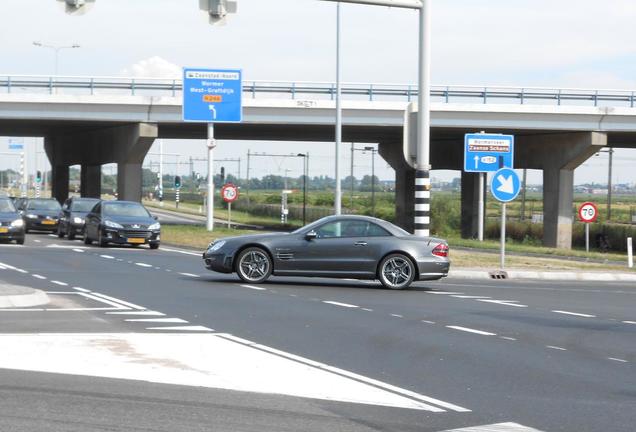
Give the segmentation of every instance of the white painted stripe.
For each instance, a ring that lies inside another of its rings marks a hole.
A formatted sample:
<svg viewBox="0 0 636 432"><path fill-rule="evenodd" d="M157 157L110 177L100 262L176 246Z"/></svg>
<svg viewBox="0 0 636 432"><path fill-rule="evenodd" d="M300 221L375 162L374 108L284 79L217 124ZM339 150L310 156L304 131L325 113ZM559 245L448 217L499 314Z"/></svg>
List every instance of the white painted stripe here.
<svg viewBox="0 0 636 432"><path fill-rule="evenodd" d="M334 305L342 307L351 308L359 308L359 306L350 304L333 301L322 301L323 303L328 304Z"/></svg>
<svg viewBox="0 0 636 432"><path fill-rule="evenodd" d="M484 302L503 305L523 308L527 308L529 306L520 304L515 304L519 301L509 300L498 300L480 299L475 300L477 301Z"/></svg>
<svg viewBox="0 0 636 432"><path fill-rule="evenodd" d="M512 337L500 336L501 339L512 341L516 341L517 339Z"/></svg>
<svg viewBox="0 0 636 432"><path fill-rule="evenodd" d="M92 294L79 292L78 294L90 299L103 303L116 307L118 309L131 309L118 303L99 297L96 296L97 293L90 293Z"/></svg>
<svg viewBox="0 0 636 432"><path fill-rule="evenodd" d="M623 323L628 324L632 324L636 325L636 321L622 321Z"/></svg>
<svg viewBox="0 0 636 432"><path fill-rule="evenodd" d="M397 314L390 314L391 316L399 318L404 318L403 315Z"/></svg>
<svg viewBox="0 0 636 432"><path fill-rule="evenodd" d="M94 292L93 295L112 301L116 302L120 304L128 307L134 309L143 310L147 309L147 308L125 301L121 300L117 298Z"/></svg>
<svg viewBox="0 0 636 432"><path fill-rule="evenodd" d="M362 308L360 309L368 312L373 312L373 309L367 308Z"/></svg>
<svg viewBox="0 0 636 432"><path fill-rule="evenodd" d="M117 312L108 312L105 314L118 315L129 315L148 316L166 316L163 313L155 311L119 311Z"/></svg>
<svg viewBox="0 0 636 432"><path fill-rule="evenodd" d="M488 336L494 336L497 334L493 333L475 329L458 326L444 326L448 328L461 331L477 334Z"/></svg>
<svg viewBox="0 0 636 432"><path fill-rule="evenodd" d="M136 264L135 262L135 265L146 268L151 267L152 267L152 265L144 263L137 262Z"/></svg>
<svg viewBox="0 0 636 432"><path fill-rule="evenodd" d="M177 249L169 248L162 247L161 250L164 251L172 252L189 255L201 257L202 255L202 253L197 253L189 251L181 250Z"/></svg>
<svg viewBox="0 0 636 432"><path fill-rule="evenodd" d="M258 290L263 291L267 289L265 288L256 286L248 285L239 285L242 287L254 290Z"/></svg>
<svg viewBox="0 0 636 432"><path fill-rule="evenodd" d="M48 234L49 237L58 237L54 234Z"/></svg>
<svg viewBox="0 0 636 432"><path fill-rule="evenodd" d="M81 253L86 252L82 249L74 248L72 250L76 252Z"/></svg>
<svg viewBox="0 0 636 432"><path fill-rule="evenodd" d="M430 178L420 177L416 177L415 180L415 185L417 186L430 185Z"/></svg>
<svg viewBox="0 0 636 432"><path fill-rule="evenodd" d="M435 323L434 321L426 320L421 320L422 323L432 324L436 324Z"/></svg>
<svg viewBox="0 0 636 432"><path fill-rule="evenodd" d="M588 318L592 318L596 317L595 315L579 313L566 311L560 310L552 310L553 313L557 313L567 315L582 317Z"/></svg>
<svg viewBox="0 0 636 432"><path fill-rule="evenodd" d="M52 280L51 283L61 286L68 286L68 283L63 282L55 280Z"/></svg>
<svg viewBox="0 0 636 432"><path fill-rule="evenodd" d="M428 216L415 216L414 221L415 219L415 223L428 224L430 223L430 217Z"/></svg>
<svg viewBox="0 0 636 432"><path fill-rule="evenodd" d="M44 291L48 294L57 295L79 295L79 293L78 292L70 291Z"/></svg>
<svg viewBox="0 0 636 432"><path fill-rule="evenodd" d="M416 203L415 206L415 210L418 211L430 211L430 204L425 203L421 203L421 204Z"/></svg>
<svg viewBox="0 0 636 432"><path fill-rule="evenodd" d="M256 348L289 359L323 370L329 371L335 374L353 379L359 382L367 383L379 388L423 402L436 405L442 408L458 412L471 412L471 410L443 401L408 390L391 385L374 379L318 362L273 348L259 344L231 335L223 334L222 338L235 341L250 347ZM434 412L443 412L443 410L433 406L429 406L424 408Z"/></svg>
<svg viewBox="0 0 636 432"><path fill-rule="evenodd" d="M38 279L43 280L47 279L46 277L38 274L33 274L32 276Z"/></svg>
<svg viewBox="0 0 636 432"><path fill-rule="evenodd" d="M188 321L178 318L133 318L129 319L125 319L126 322L140 322L161 323L188 323Z"/></svg>
<svg viewBox="0 0 636 432"><path fill-rule="evenodd" d="M189 273L178 273L181 275L189 277L200 278L201 276L195 274Z"/></svg>
<svg viewBox="0 0 636 432"><path fill-rule="evenodd" d="M21 273L26 274L30 273L29 272L23 269L19 268L13 268L13 270L14 270Z"/></svg>
<svg viewBox="0 0 636 432"><path fill-rule="evenodd" d="M489 299L492 297L484 296L465 295L450 295L450 297L452 297L464 299Z"/></svg>
<svg viewBox="0 0 636 432"><path fill-rule="evenodd" d="M41 243L41 240L34 240L34 242L39 243Z"/></svg>
<svg viewBox="0 0 636 432"><path fill-rule="evenodd" d="M114 259L115 257L108 255L100 255L100 257L107 259Z"/></svg>
<svg viewBox="0 0 636 432"><path fill-rule="evenodd" d="M201 331L210 332L214 331L213 329L202 326L173 326L171 327L150 327L145 329L148 330L155 330L176 331Z"/></svg>
<svg viewBox="0 0 636 432"><path fill-rule="evenodd" d="M433 291L426 291L427 294L444 295L455 295L462 294L464 293L458 292L451 292Z"/></svg>
<svg viewBox="0 0 636 432"><path fill-rule="evenodd" d="M79 287L73 287L73 289L74 289L81 292L89 293L91 292L90 290Z"/></svg>
<svg viewBox="0 0 636 432"><path fill-rule="evenodd" d="M426 229L418 229L414 230L414 236L424 237L428 237L430 234L430 230Z"/></svg>
<svg viewBox="0 0 636 432"><path fill-rule="evenodd" d="M610 360L623 363L628 363L628 361L623 359L616 358L610 357L609 357L606 359Z"/></svg>
<svg viewBox="0 0 636 432"><path fill-rule="evenodd" d="M556 346L546 345L546 348L557 350L563 351L567 351L567 349L560 347Z"/></svg>
<svg viewBox="0 0 636 432"><path fill-rule="evenodd" d="M4 270L8 270L8 268L1 265L0 264L0 269Z"/></svg>
<svg viewBox="0 0 636 432"><path fill-rule="evenodd" d="M443 432L542 432L536 429L530 428L516 423L508 422L507 423L503 423L487 425L448 430Z"/></svg>
<svg viewBox="0 0 636 432"><path fill-rule="evenodd" d="M415 191L415 198L430 198L430 191Z"/></svg>

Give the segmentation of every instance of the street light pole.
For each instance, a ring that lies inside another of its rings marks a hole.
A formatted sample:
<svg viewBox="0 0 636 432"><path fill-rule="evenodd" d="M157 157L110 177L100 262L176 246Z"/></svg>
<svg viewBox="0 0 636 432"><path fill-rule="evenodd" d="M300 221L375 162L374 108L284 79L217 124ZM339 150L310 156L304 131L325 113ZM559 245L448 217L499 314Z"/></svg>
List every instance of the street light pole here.
<svg viewBox="0 0 636 432"><path fill-rule="evenodd" d="M336 183L335 190L334 205L335 215L341 215L341 188L340 163L340 151L342 136L342 117L341 94L341 5L340 2L337 3L336 36L336 106L335 159L335 179Z"/></svg>
<svg viewBox="0 0 636 432"><path fill-rule="evenodd" d="M611 214L612 192L612 171L613 157L614 149L610 148L608 151L609 155L608 166L608 193L607 198L607 222L610 222L611 218Z"/></svg>
<svg viewBox="0 0 636 432"><path fill-rule="evenodd" d="M33 44L35 46L46 48L54 50L54 75L57 76L58 74L59 58L59 54L60 50L65 49L71 49L80 48L80 44L74 44L66 46L47 45L37 41L34 41Z"/></svg>

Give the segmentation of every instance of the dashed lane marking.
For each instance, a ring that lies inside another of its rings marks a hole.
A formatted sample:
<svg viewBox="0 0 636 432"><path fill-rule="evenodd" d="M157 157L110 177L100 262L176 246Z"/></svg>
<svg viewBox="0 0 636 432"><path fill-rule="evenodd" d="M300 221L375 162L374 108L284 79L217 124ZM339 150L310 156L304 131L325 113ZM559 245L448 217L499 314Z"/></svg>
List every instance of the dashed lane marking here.
<svg viewBox="0 0 636 432"><path fill-rule="evenodd" d="M529 307L527 305L519 304L518 305L518 301L512 300L501 300L481 299L477 299L476 301L503 305L508 306L524 308L525 308Z"/></svg>
<svg viewBox="0 0 636 432"><path fill-rule="evenodd" d="M149 327L145 330L152 330L173 331L184 331L207 332L213 332L214 330L210 328L203 326L171 326L167 327Z"/></svg>
<svg viewBox="0 0 636 432"><path fill-rule="evenodd" d="M86 293L90 293L91 292L90 290L79 287L71 287L74 289L78 291Z"/></svg>
<svg viewBox="0 0 636 432"><path fill-rule="evenodd" d="M488 336L494 336L497 334L493 333L475 329L458 326L444 326L450 329L471 333Z"/></svg>
<svg viewBox="0 0 636 432"><path fill-rule="evenodd" d="M68 286L68 283L67 283L60 281L55 280L51 280L51 283L61 286Z"/></svg>
<svg viewBox="0 0 636 432"><path fill-rule="evenodd" d="M43 280L47 279L46 277L38 274L32 274L32 276L38 279Z"/></svg>
<svg viewBox="0 0 636 432"><path fill-rule="evenodd" d="M426 291L427 294L447 295L460 295L465 293L459 292L451 292L433 291Z"/></svg>
<svg viewBox="0 0 636 432"><path fill-rule="evenodd" d="M573 316L589 318L594 318L597 316L595 315L587 314L572 312L560 310L552 310L553 313L555 313Z"/></svg>
<svg viewBox="0 0 636 432"><path fill-rule="evenodd" d="M200 278L200 276L195 274L189 273L180 272L179 274L183 276L191 277L196 278Z"/></svg>
<svg viewBox="0 0 636 432"><path fill-rule="evenodd" d="M636 321L622 321L623 323L628 324L632 324L636 325Z"/></svg>
<svg viewBox="0 0 636 432"><path fill-rule="evenodd" d="M517 339L512 337L502 336L499 337L502 339L512 341L517 341Z"/></svg>
<svg viewBox="0 0 636 432"><path fill-rule="evenodd" d="M203 254L183 250L168 248L163 247L162 250L165 251L178 253L183 254L200 257Z"/></svg>
<svg viewBox="0 0 636 432"><path fill-rule="evenodd" d="M158 323L171 323L175 324L180 323L184 323L182 324L188 323L188 321L178 318L131 318L129 319L125 319L126 322L135 322Z"/></svg>
<svg viewBox="0 0 636 432"><path fill-rule="evenodd" d="M484 296L466 295L451 295L450 297L465 299L489 299L492 297Z"/></svg>
<svg viewBox="0 0 636 432"><path fill-rule="evenodd" d="M115 259L115 257L110 255L99 255L102 258L109 259L113 260L111 259Z"/></svg>
<svg viewBox="0 0 636 432"><path fill-rule="evenodd" d="M565 348L560 347L556 346L546 345L546 349L547 348L555 350L566 351L568 350Z"/></svg>
<svg viewBox="0 0 636 432"><path fill-rule="evenodd" d="M623 359L616 358L610 357L609 357L606 359L613 361L623 363L628 363L628 361Z"/></svg>
<svg viewBox="0 0 636 432"><path fill-rule="evenodd" d="M75 252L82 253L86 252L82 249L76 248L71 249Z"/></svg>
<svg viewBox="0 0 636 432"><path fill-rule="evenodd" d="M437 324L433 321L427 320L421 320L422 323L431 324Z"/></svg>
<svg viewBox="0 0 636 432"><path fill-rule="evenodd" d="M443 432L541 432L540 430L527 427L517 423L508 422L506 423L502 423L487 425L448 430Z"/></svg>
<svg viewBox="0 0 636 432"><path fill-rule="evenodd" d="M146 268L153 267L152 265L144 263L138 262L136 263L135 264L135 265Z"/></svg>
<svg viewBox="0 0 636 432"><path fill-rule="evenodd" d="M263 291L267 289L265 288L256 286L248 285L239 285L242 287L254 290L258 290Z"/></svg>
<svg viewBox="0 0 636 432"><path fill-rule="evenodd" d="M122 315L133 316L131 315L140 316L165 316L165 314L157 311L150 311L144 310L146 311L126 311L108 312L105 314L114 315Z"/></svg>
<svg viewBox="0 0 636 432"><path fill-rule="evenodd" d="M399 314L392 314L394 313L390 314L390 316L398 318L404 318L404 316Z"/></svg>
<svg viewBox="0 0 636 432"><path fill-rule="evenodd" d="M338 306L348 308L359 308L359 306L350 304L333 301L324 301L323 299L322 303Z"/></svg>
<svg viewBox="0 0 636 432"><path fill-rule="evenodd" d="M361 310L369 312L373 312L373 309L367 308L360 308Z"/></svg>

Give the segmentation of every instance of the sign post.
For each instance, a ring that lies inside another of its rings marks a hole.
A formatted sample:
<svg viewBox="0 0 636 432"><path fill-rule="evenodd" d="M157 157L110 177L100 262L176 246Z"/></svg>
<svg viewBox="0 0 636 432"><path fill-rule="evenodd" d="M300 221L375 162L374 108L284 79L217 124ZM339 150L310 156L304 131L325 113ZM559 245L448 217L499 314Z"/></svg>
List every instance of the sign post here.
<svg viewBox="0 0 636 432"><path fill-rule="evenodd" d="M598 217L598 210L596 204L591 202L584 202L579 208L578 212L579 220L585 223L585 236L586 252L590 253L589 252L589 228L590 224L596 221Z"/></svg>
<svg viewBox="0 0 636 432"><path fill-rule="evenodd" d="M184 122L199 122L208 124L207 144L208 154L207 220L206 225L208 231L213 231L214 189L213 150L216 145L214 137L214 123L237 123L242 121L242 71L238 69L231 70L184 68L183 73L183 109L182 114Z"/></svg>
<svg viewBox="0 0 636 432"><path fill-rule="evenodd" d="M505 267L505 252L506 230L506 203L514 200L520 192L521 182L519 177L514 170L507 168L503 168L495 172L491 185L491 192L495 199L496 199L502 203L501 219L500 254L500 267L502 271Z"/></svg>
<svg viewBox="0 0 636 432"><path fill-rule="evenodd" d="M239 194L239 190L237 186L231 183L227 183L222 187L221 192L222 199L228 204L228 218L227 225L230 229L231 219L231 209L232 203L238 198Z"/></svg>
<svg viewBox="0 0 636 432"><path fill-rule="evenodd" d="M465 134L464 157L464 172L475 172L479 173L478 223L478 240L483 242L484 222L484 195L485 173L490 172L494 172L502 168L513 168L514 154L514 135L487 134L481 131L481 133Z"/></svg>
<svg viewBox="0 0 636 432"><path fill-rule="evenodd" d="M632 237L628 237L627 240L628 261L628 268L633 268L634 264L633 257L633 248Z"/></svg>

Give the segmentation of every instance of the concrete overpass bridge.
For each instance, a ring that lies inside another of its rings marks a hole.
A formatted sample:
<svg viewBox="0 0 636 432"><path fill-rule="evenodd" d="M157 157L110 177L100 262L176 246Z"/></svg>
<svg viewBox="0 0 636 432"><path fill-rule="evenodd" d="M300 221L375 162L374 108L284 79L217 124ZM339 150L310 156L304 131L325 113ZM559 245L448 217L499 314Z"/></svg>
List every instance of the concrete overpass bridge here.
<svg viewBox="0 0 636 432"><path fill-rule="evenodd" d="M101 164L118 163L118 192L122 199L140 200L142 163L154 140L160 138L207 139L207 125L181 122L181 84L179 80L24 76L0 76L0 136L44 136L45 148L53 169L53 194L60 201L68 195L69 166L82 165L82 195L98 196L101 183ZM571 246L573 179L574 169L603 147L636 147L636 97L634 91L450 86L434 86L431 90L433 101L431 113L431 162L434 169L461 169L463 165L463 135L468 132L511 133L516 136L515 168L542 169L544 181L544 243L550 246L567 247ZM414 138L417 90L414 86L345 84L343 88L343 141L378 143L380 154L396 171L396 216L398 224L411 230L414 218ZM248 82L244 83L244 121L240 124L218 124L215 128L215 138L229 140L334 141L335 85L328 83ZM465 237L473 235L477 224L477 182L475 174L462 173L462 224Z"/></svg>

